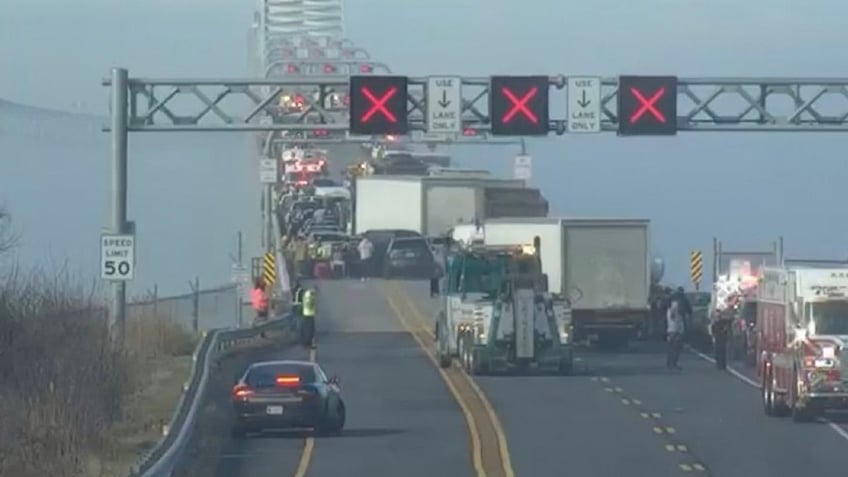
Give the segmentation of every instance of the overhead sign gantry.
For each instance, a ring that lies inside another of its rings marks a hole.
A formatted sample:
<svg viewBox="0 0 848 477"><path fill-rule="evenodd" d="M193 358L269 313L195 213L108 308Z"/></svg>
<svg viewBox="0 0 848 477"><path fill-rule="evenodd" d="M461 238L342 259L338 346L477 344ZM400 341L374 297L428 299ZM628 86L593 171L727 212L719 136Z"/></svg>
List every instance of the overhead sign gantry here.
<svg viewBox="0 0 848 477"><path fill-rule="evenodd" d="M541 77L494 77L490 78L459 77L460 119L461 130L469 129L496 136L518 136L594 132L591 119L598 118L599 129L624 135L668 135L683 131L848 131L848 108L843 101L848 95L848 78L678 78L671 76L624 76L617 78L582 77L577 97L559 98L554 92L572 82L564 76L545 77L547 84L541 88ZM397 134L401 131L428 131L428 103L443 101L448 109L448 95L455 95L456 91L440 91L432 98L427 86L430 78L370 75L341 76L331 75L303 76L292 75L282 78L260 79L128 79L126 83L113 85L128 94L130 107L125 122L128 131L274 131L371 131L363 134ZM279 97L291 90L306 91L304 108L296 114L278 114ZM343 111L325 106L327 97L337 91L350 94L350 101ZM550 107L560 101L580 108L560 118L549 118ZM843 104L837 114L826 115L824 103L827 96L842 96ZM188 111L188 106L179 106L179 97L192 97L201 105L188 114L179 114L179 110ZM794 105L788 108L774 100L788 97ZM382 98L389 89L394 91L389 98ZM374 101L365 94L365 89L374 95ZM572 127L582 120L584 127Z"/></svg>

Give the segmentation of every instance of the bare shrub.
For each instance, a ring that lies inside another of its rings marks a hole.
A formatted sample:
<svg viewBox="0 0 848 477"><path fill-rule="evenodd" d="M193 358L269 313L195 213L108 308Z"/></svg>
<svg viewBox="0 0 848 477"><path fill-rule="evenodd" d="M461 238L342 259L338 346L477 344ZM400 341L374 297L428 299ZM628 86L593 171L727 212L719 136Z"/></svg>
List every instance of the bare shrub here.
<svg viewBox="0 0 848 477"><path fill-rule="evenodd" d="M0 253L8 251L17 244L18 238L11 228L11 217L4 209L0 208Z"/></svg>
<svg viewBox="0 0 848 477"><path fill-rule="evenodd" d="M0 417L0 475L61 477L79 475L87 454L103 445L102 436L111 425L121 419L125 399L134 389L128 355L110 344L104 307L95 298L95 290L84 286L65 270L51 275L40 272L24 274L16 267L0 278Z"/></svg>
<svg viewBox="0 0 848 477"><path fill-rule="evenodd" d="M181 356L190 355L194 350L197 341L195 336L183 328L176 319L165 313L150 310L129 316L127 322L127 348L134 356L142 359L157 358L165 356Z"/></svg>

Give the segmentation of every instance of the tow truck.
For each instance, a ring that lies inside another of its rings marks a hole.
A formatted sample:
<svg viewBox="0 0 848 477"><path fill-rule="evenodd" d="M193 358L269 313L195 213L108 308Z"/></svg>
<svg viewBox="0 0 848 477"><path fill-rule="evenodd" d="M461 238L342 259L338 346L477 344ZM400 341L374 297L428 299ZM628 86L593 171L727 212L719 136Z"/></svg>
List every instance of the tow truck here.
<svg viewBox="0 0 848 477"><path fill-rule="evenodd" d="M848 410L848 283L848 268L795 268L784 266L764 269L758 292L757 329L757 374L761 381L762 399L765 414L771 416L791 415L795 422L812 421L827 410Z"/></svg>
<svg viewBox="0 0 848 477"><path fill-rule="evenodd" d="M449 368L455 357L468 374L493 374L512 371L527 374L535 370L565 375L571 374L573 367L573 353L571 335L570 303L547 292L546 276L541 273L540 246L538 237L533 246L490 246L475 244L462 244L458 248L449 240L446 258L446 287L443 299L443 307L436 319L436 352L441 368Z"/></svg>

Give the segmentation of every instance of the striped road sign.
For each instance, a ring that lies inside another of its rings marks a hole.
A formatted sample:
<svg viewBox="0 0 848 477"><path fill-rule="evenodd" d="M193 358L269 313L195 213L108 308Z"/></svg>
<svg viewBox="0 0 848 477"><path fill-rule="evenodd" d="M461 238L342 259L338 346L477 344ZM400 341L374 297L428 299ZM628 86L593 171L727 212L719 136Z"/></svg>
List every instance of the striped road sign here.
<svg viewBox="0 0 848 477"><path fill-rule="evenodd" d="M701 251L694 250L690 252L690 274L691 280L697 291L703 274L703 260Z"/></svg>
<svg viewBox="0 0 848 477"><path fill-rule="evenodd" d="M276 267L276 256L274 252L269 252L264 255L263 264L263 277L266 285L273 285L276 281L277 276Z"/></svg>

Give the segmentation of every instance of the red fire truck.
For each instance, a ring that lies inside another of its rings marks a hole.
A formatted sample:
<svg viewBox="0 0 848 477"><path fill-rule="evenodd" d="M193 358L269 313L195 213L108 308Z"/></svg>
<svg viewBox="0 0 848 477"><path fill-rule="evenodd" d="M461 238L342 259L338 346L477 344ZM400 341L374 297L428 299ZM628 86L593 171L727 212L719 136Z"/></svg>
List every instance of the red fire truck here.
<svg viewBox="0 0 848 477"><path fill-rule="evenodd" d="M762 401L766 415L774 416L791 415L795 421L809 421L831 409L848 409L848 350L844 349L848 341L848 268L783 268L764 268L762 280L758 288L757 345L757 370L762 386Z"/></svg>

